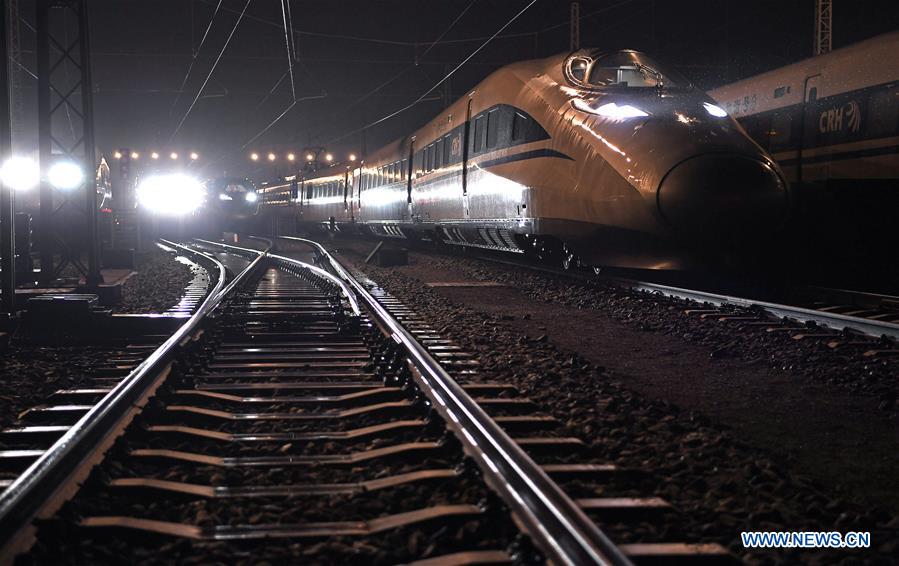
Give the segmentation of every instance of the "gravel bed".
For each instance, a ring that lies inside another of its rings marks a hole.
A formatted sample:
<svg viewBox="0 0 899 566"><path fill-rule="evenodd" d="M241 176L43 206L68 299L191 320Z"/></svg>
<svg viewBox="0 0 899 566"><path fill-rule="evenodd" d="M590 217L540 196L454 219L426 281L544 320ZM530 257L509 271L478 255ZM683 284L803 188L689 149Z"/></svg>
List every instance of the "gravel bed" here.
<svg viewBox="0 0 899 566"><path fill-rule="evenodd" d="M123 561L166 563L253 562L289 559L296 563L396 563L470 548L506 548L518 533L499 505L488 506L487 520L451 519L396 530L370 537L340 537L325 541L296 539L209 544L181 541L144 534L73 528L80 517L115 514L203 526L289 524L329 521L359 521L446 504L481 505L492 497L477 473L462 473L455 477L348 495L302 495L286 498L245 498L230 500L195 498L152 491L110 489L105 485L110 477L146 477L208 485L246 486L354 482L423 469L459 469L465 458L458 443L446 438L442 427L426 426L397 435L353 441L217 442L173 434L153 434L143 428L151 424L186 424L236 432L343 430L408 418L424 419L427 411L421 403L389 413L364 414L345 419L231 421L167 411L169 388L162 389L92 474L75 498L64 506L53 521L43 524L37 545L21 563L107 563ZM412 442L440 442L435 449L418 450L345 465L309 464L299 461L245 467L196 465L172 459L132 456L133 449L151 446L229 457L265 456L290 458L305 455L344 454ZM256 404L249 408L212 399L177 399L177 403L222 409L261 412L274 409L297 415L320 413L322 407L286 403ZM379 336L364 341L376 353L392 342ZM191 377L185 376L177 387L190 387ZM282 329L301 328L301 324L287 324Z"/></svg>
<svg viewBox="0 0 899 566"><path fill-rule="evenodd" d="M531 334L522 329L528 315L518 317L472 308L422 283L421 272L445 270L459 276L460 268L474 279L504 282L526 296L549 305L567 304L604 311L652 336L652 331L673 333L690 342L713 345L726 338L731 350L754 352L761 360L781 363L819 345L784 343L780 337L761 337L761 344L736 338L732 329L684 318L679 305L622 291L589 289L516 269L489 267L469 260L412 254L412 266L388 270L361 264L361 249L346 252L372 278L466 350L476 353L481 362L481 379L511 382L543 408L561 420L570 434L590 441L590 450L619 465L651 472L652 492L643 494L665 497L687 516L682 528L697 540L720 542L751 563L817 563L849 562L892 563L899 552L899 519L889 511L853 503L790 469L787 463L766 450L746 444L723 425L662 399L646 397L627 388L628 376L588 360L575 350L558 346L545 333ZM740 530L872 531L872 549L862 551L792 550L748 553L739 542ZM487 288L477 288L472 294L487 295ZM799 372L799 358L790 364Z"/></svg>
<svg viewBox="0 0 899 566"><path fill-rule="evenodd" d="M110 357L127 352L119 348L82 346L76 347L52 347L29 344L11 345L0 358L0 429L11 426L22 412L46 402L49 396L57 390L75 387L86 382L94 369L107 363Z"/></svg>
<svg viewBox="0 0 899 566"><path fill-rule="evenodd" d="M176 256L157 249L153 251L139 254L135 258L135 269L137 273L124 282L122 289L122 302L115 307L115 312L133 314L162 312L178 304L184 293L185 288L194 276L194 270L203 269L185 262L176 260Z"/></svg>
<svg viewBox="0 0 899 566"><path fill-rule="evenodd" d="M23 411L45 403L50 395L60 389L70 388L84 384L97 368L108 366L109 358L134 355L120 346L88 346L42 345L31 339L28 344L14 339L11 346L0 357L0 428L6 428L12 425ZM137 256L137 274L129 278L123 285L123 302L115 310L121 313L161 312L178 303L188 282L193 279L193 269L186 264L175 260L173 255L158 250Z"/></svg>

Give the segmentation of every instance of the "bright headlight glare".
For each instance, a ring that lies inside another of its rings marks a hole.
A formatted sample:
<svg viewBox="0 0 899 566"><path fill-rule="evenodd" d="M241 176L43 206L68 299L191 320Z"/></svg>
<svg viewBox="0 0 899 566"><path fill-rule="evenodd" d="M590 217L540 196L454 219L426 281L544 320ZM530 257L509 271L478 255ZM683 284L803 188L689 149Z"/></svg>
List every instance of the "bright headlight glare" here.
<svg viewBox="0 0 899 566"><path fill-rule="evenodd" d="M180 174L171 174L147 177L138 187L137 192L138 200L142 207L159 214L176 216L188 214L200 207L203 201L204 193L203 187L196 179Z"/></svg>
<svg viewBox="0 0 899 566"><path fill-rule="evenodd" d="M231 196L225 193L220 193L219 196L219 200L225 201L229 201L233 200Z"/></svg>
<svg viewBox="0 0 899 566"><path fill-rule="evenodd" d="M248 202L253 203L251 202L256 202L258 198L258 195L254 192L246 192L245 195L245 200Z"/></svg>
<svg viewBox="0 0 899 566"><path fill-rule="evenodd" d="M0 178L5 185L15 190L28 190L34 188L40 181L40 172L37 164L31 159L24 157L12 157L4 163L0 169Z"/></svg>
<svg viewBox="0 0 899 566"><path fill-rule="evenodd" d="M74 162L68 161L63 161L55 164L51 167L47 174L49 182L55 187L62 190L71 190L80 186L84 180L84 175L80 166Z"/></svg>
<svg viewBox="0 0 899 566"><path fill-rule="evenodd" d="M602 105L595 108L582 99L574 99L573 103L579 110L609 118L618 120L648 116L649 114L634 106L627 104L619 106L614 102L610 102Z"/></svg>
<svg viewBox="0 0 899 566"><path fill-rule="evenodd" d="M712 103L704 102L703 105L706 111L711 115L717 117L726 117L727 113L724 109Z"/></svg>

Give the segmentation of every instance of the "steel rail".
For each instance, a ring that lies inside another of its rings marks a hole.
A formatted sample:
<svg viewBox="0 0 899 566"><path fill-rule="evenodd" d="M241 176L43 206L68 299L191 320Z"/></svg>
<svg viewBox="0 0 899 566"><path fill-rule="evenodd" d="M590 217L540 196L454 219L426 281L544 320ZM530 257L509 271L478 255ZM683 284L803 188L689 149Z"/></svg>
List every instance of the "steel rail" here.
<svg viewBox="0 0 899 566"><path fill-rule="evenodd" d="M175 243L163 240L165 245L213 263L218 269L218 281L193 315L83 416L39 458L22 473L0 496L0 561L11 561L16 553L26 549L32 536L34 519L53 512L65 499L73 494L89 460L113 440L121 422L148 392L158 377L167 371L177 349L187 343L209 313L215 309L227 295L221 292L225 289L231 290L259 265L266 252L262 252L225 287L226 270L224 265L215 258Z"/></svg>
<svg viewBox="0 0 899 566"><path fill-rule="evenodd" d="M261 238L256 238L267 243L267 248L264 250L258 250L251 248L247 248L223 243L200 239L194 239L195 242L199 242L203 244L221 247L227 250L237 251L257 256L253 262L261 261L262 257L268 255L274 244L269 240ZM231 293L238 283L242 281L239 277L235 277L229 284L219 291L219 296L224 297ZM241 275L248 271L244 270ZM220 302L220 301L217 302L217 306Z"/></svg>
<svg viewBox="0 0 899 566"><path fill-rule="evenodd" d="M812 323L835 330L849 329L876 338L884 336L899 341L899 324L828 312L802 307L673 286L614 276L578 274L548 266L534 265L527 262L496 258L476 254L476 258L493 263L513 266L587 282L600 280L620 287L649 292L665 296L712 304L717 306L728 305L745 308L759 308L777 317L790 319L799 323ZM879 295L853 292L852 293L876 297Z"/></svg>
<svg viewBox="0 0 899 566"><path fill-rule="evenodd" d="M683 299L712 304L719 306L728 305L746 308L756 308L761 309L777 317L790 319L802 323L812 323L838 330L849 329L874 337L885 336L899 341L899 325L893 323L800 307L695 290L645 282L610 277L609 281L628 288Z"/></svg>
<svg viewBox="0 0 899 566"><path fill-rule="evenodd" d="M584 513L577 505L484 411L405 328L319 243L299 237L279 237L287 240L300 242L310 246L329 262L336 274L350 286L378 323L392 334L393 339L404 348L418 373L415 378L422 391L462 443L466 453L478 463L489 486L498 493L512 511L523 529L549 560L556 564L631 564L631 560Z"/></svg>

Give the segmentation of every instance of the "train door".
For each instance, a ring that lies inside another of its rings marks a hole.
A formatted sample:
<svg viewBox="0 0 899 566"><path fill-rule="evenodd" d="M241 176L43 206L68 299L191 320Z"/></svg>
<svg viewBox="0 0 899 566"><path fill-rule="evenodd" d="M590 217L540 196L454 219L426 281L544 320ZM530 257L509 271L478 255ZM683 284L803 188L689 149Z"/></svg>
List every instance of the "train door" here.
<svg viewBox="0 0 899 566"><path fill-rule="evenodd" d="M343 182L343 190L342 194L343 198L343 221L351 221L352 215L349 205L349 195L351 194L350 183L350 170L348 166L345 171Z"/></svg>
<svg viewBox="0 0 899 566"><path fill-rule="evenodd" d="M819 89L821 82L821 74L816 74L806 78L804 82L804 94L801 117L797 135L798 144L797 161L797 179L800 185L803 181L803 172L804 168L803 155L805 148L812 147L817 136L816 123L817 125Z"/></svg>
<svg viewBox="0 0 899 566"><path fill-rule="evenodd" d="M467 218L469 216L468 177L468 166L470 146L472 107L473 100L470 96L467 103L465 124L463 130L464 134L462 146L462 184L463 216Z"/></svg>
<svg viewBox="0 0 899 566"><path fill-rule="evenodd" d="M406 181L407 203L409 219L414 221L415 217L412 195L413 175L412 177L415 140L413 136L409 142L408 161L406 168Z"/></svg>
<svg viewBox="0 0 899 566"><path fill-rule="evenodd" d="M299 191L299 215L301 219L304 211L305 191L305 180L301 179L298 189Z"/></svg>

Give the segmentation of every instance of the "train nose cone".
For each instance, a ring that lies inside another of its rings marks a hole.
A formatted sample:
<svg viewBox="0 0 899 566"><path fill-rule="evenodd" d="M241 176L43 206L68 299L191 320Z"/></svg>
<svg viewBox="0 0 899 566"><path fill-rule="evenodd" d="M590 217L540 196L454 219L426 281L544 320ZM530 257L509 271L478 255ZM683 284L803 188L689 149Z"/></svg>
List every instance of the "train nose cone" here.
<svg viewBox="0 0 899 566"><path fill-rule="evenodd" d="M713 236L749 237L769 233L782 225L788 212L788 194L784 182L775 170L768 164L750 157L708 154L695 157L678 164L663 179L657 193L659 210L667 222L677 231L690 236Z"/></svg>

